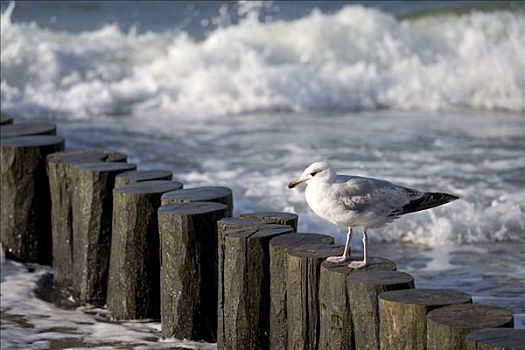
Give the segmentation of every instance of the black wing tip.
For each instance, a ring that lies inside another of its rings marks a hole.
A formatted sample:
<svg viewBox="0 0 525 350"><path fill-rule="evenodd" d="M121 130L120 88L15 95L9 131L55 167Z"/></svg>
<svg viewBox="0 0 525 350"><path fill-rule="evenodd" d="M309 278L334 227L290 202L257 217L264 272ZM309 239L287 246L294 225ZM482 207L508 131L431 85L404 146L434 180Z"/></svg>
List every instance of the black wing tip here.
<svg viewBox="0 0 525 350"><path fill-rule="evenodd" d="M459 199L461 198L458 196L447 193L435 192L428 192L423 196L424 200L422 201L427 201L427 205L431 207L439 206Z"/></svg>
<svg viewBox="0 0 525 350"><path fill-rule="evenodd" d="M436 207L456 200L460 198L458 196L446 193L432 192L426 192L423 196L406 204L406 205L401 208L397 210L392 212L389 216L397 216L401 215L415 212Z"/></svg>
<svg viewBox="0 0 525 350"><path fill-rule="evenodd" d="M447 202L451 202L460 199L460 197L458 196L446 193L432 193L430 194L437 195L443 200Z"/></svg>

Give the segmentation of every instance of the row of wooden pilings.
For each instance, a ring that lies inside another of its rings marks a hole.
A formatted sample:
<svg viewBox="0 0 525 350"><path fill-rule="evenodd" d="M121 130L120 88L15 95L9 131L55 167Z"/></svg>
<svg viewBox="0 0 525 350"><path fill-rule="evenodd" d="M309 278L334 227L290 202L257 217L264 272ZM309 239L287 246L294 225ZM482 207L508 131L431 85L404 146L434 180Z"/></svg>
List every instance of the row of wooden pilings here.
<svg viewBox="0 0 525 350"><path fill-rule="evenodd" d="M512 314L508 309L472 303L470 294L450 290L415 289L414 277L398 270L394 262L378 257L372 258L369 266L359 271L324 261L326 257L341 254L343 247L334 244L331 236L314 233L297 233L298 217L292 213L251 213L233 217L232 191L224 187L203 187L184 189L182 183L172 180L172 172L136 170L136 165L126 163L127 156L119 152L96 150L64 150L64 138L55 135L56 126L46 123L21 123L2 126L1 157L1 188L2 194L1 241L8 257L21 261L53 265L54 286L70 290L79 302L106 305L116 320L161 319L163 337L216 342L219 349L522 349L525 343L524 330L514 329Z"/></svg>

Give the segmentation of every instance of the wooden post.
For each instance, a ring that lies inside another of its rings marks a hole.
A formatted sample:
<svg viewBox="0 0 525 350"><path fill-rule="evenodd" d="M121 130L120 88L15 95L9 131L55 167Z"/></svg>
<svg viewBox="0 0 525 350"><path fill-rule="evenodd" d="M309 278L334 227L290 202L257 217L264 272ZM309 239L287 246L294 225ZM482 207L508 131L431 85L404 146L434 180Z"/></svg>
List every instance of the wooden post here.
<svg viewBox="0 0 525 350"><path fill-rule="evenodd" d="M233 212L233 198L231 189L226 187L214 186L207 186L173 191L166 193L162 196L162 205L175 203L194 202L214 202L223 204L228 207L227 217L231 217Z"/></svg>
<svg viewBox="0 0 525 350"><path fill-rule="evenodd" d="M347 292L352 316L355 344L356 349L379 350L379 321L378 296L381 292L393 290L409 289L414 288L414 280L412 276L403 272L393 271L373 270L371 271L357 271L352 273L347 276Z"/></svg>
<svg viewBox="0 0 525 350"><path fill-rule="evenodd" d="M341 255L345 247L340 246L326 245L305 244L288 251L287 260L287 304L288 342L288 349L318 349L320 332L319 323L320 319L319 312L319 303L318 299L320 266L322 261L330 256Z"/></svg>
<svg viewBox="0 0 525 350"><path fill-rule="evenodd" d="M357 270L348 267L348 263L336 264L325 261L321 264L320 277L319 302L320 306L320 326L319 349L354 349L354 345L353 328L349 296L347 292L347 276ZM383 270L392 271L396 270L396 264L388 259L373 257L369 259L369 265L359 271ZM355 257L359 260L363 259Z"/></svg>
<svg viewBox="0 0 525 350"><path fill-rule="evenodd" d="M56 287L63 288L72 288L72 283L74 262L73 249L73 211L72 202L74 183L73 185L72 168L73 164L108 161L109 162L126 162L126 155L111 151L97 150L91 149L89 150L79 150L60 152L50 154L47 158L47 169L51 198L51 217L53 252L53 283Z"/></svg>
<svg viewBox="0 0 525 350"><path fill-rule="evenodd" d="M525 349L525 329L501 328L486 328L488 329L483 329L470 333L466 338L467 350L512 350Z"/></svg>
<svg viewBox="0 0 525 350"><path fill-rule="evenodd" d="M428 312L441 307L457 304L471 303L472 299L470 295L466 293L451 290L437 289L408 289L380 293L379 298L380 332L380 349L385 350L405 349L410 350L426 349L427 335L426 331L427 327L426 316Z"/></svg>
<svg viewBox="0 0 525 350"><path fill-rule="evenodd" d="M13 118L10 116L2 112L0 115L0 125L5 125L12 124L13 122Z"/></svg>
<svg viewBox="0 0 525 350"><path fill-rule="evenodd" d="M484 328L513 327L513 319L512 312L506 308L477 304L460 304L445 307L429 312L427 316L427 350L466 350L467 346L465 338L471 332Z"/></svg>
<svg viewBox="0 0 525 350"><path fill-rule="evenodd" d="M192 202L189 203L168 204L160 207L158 213L161 242L161 311L162 333L163 337L173 337L181 339L203 340L214 343L216 339L217 314L217 221L227 215L228 207L224 204L209 202Z"/></svg>
<svg viewBox="0 0 525 350"><path fill-rule="evenodd" d="M36 262L42 264L51 264L52 254L49 183L46 171L46 155L63 150L64 146L64 139L59 136L35 136L7 139L1 141L1 223L1 241L7 257L26 262Z"/></svg>
<svg viewBox="0 0 525 350"><path fill-rule="evenodd" d="M118 174L115 181L115 187L120 187L125 185L134 184L140 182L146 181L161 180L172 180L172 174L170 171L162 170L135 170Z"/></svg>
<svg viewBox="0 0 525 350"><path fill-rule="evenodd" d="M224 269L225 238L228 232L244 227L260 227L264 225L257 220L248 218L234 217L227 217L229 218L224 218L217 222L218 238L217 249L218 247L217 262L218 284L217 313L217 346L218 350L224 349Z"/></svg>
<svg viewBox="0 0 525 350"><path fill-rule="evenodd" d="M269 348L273 350L286 350L288 345L287 318L286 301L287 303L287 290L286 286L287 276L287 255L289 250L298 246L311 245L328 245L333 244L334 240L331 236L312 233L294 233L292 234L284 234L271 239L269 251L270 255L270 299L271 303L270 308Z"/></svg>
<svg viewBox="0 0 525 350"><path fill-rule="evenodd" d="M25 136L42 135L56 135L56 125L51 123L35 122L25 122L21 123L6 125L2 125L0 129L0 138L3 139L19 137Z"/></svg>
<svg viewBox="0 0 525 350"><path fill-rule="evenodd" d="M246 217L255 219L265 223L272 224L279 224L291 226L294 230L294 232L297 232L298 222L298 215L294 213L282 212L256 212L254 213L246 213L239 215L242 217Z"/></svg>
<svg viewBox="0 0 525 350"><path fill-rule="evenodd" d="M293 232L291 227L283 225L276 226L270 225L266 227L254 228L244 228L234 231L229 231L225 238L224 294L224 343L222 347L226 349L268 349L268 337L270 302L269 282L270 276L269 242L271 238L283 234Z"/></svg>
<svg viewBox="0 0 525 350"><path fill-rule="evenodd" d="M160 318L160 270L159 239L157 210L160 206L162 194L181 187L181 183L162 180L156 180L123 186L115 189L113 193L113 219L110 263L108 283L107 302L108 308L116 319L133 319Z"/></svg>
<svg viewBox="0 0 525 350"><path fill-rule="evenodd" d="M101 305L105 304L110 253L113 206L112 192L115 185L115 178L119 173L135 169L137 165L117 162L96 162L76 164L72 166L73 190L72 204L73 208L73 254L74 258L72 286L73 292L79 301Z"/></svg>

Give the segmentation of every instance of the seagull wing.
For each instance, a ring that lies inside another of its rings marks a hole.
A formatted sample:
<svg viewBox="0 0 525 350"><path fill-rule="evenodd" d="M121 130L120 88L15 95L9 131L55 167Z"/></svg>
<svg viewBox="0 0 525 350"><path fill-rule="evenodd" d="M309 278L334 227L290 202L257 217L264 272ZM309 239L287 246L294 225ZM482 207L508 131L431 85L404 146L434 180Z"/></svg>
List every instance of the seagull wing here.
<svg viewBox="0 0 525 350"><path fill-rule="evenodd" d="M372 213L379 216L396 216L400 215L403 207L425 195L425 192L396 185L384 180L363 177L351 176L342 176L337 178L340 183L336 184L336 189L339 201L346 208L359 214L363 214Z"/></svg>

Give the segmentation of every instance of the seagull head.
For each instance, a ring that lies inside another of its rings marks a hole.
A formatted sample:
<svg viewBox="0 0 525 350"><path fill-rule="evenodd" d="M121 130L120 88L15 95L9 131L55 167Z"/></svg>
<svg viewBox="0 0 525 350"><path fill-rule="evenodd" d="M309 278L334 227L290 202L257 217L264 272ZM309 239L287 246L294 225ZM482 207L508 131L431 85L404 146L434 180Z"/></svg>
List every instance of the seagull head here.
<svg viewBox="0 0 525 350"><path fill-rule="evenodd" d="M328 182L332 181L336 178L337 174L334 168L330 163L326 162L315 162L307 167L303 172L300 177L291 181L288 186L289 188L293 188L300 184L304 182L308 184L308 181L323 181Z"/></svg>

